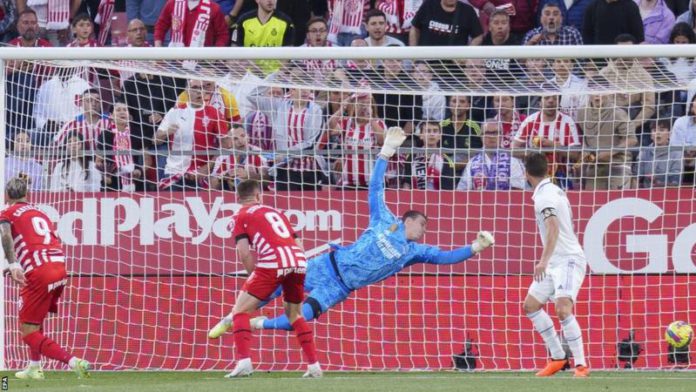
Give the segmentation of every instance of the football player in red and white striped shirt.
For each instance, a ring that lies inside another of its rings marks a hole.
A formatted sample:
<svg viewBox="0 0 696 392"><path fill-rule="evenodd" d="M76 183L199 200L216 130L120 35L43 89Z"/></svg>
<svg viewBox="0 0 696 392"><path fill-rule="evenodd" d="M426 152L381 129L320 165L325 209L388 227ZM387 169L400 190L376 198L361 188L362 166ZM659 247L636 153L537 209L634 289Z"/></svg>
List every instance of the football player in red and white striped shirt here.
<svg viewBox="0 0 696 392"><path fill-rule="evenodd" d="M582 144L577 127L573 119L559 110L559 95L547 95L542 98L542 107L540 111L531 114L523 121L513 139L512 148L519 148L526 147L547 148L577 146ZM551 176L560 175L565 176L567 172L565 163L568 158L574 159L578 154L574 152L568 153L564 151L555 151L546 155L550 163L549 167Z"/></svg>
<svg viewBox="0 0 696 392"><path fill-rule="evenodd" d="M221 147L225 149L234 149L241 152L235 154L223 155L218 156L214 162L210 180L210 187L213 189L234 189L236 184L244 180L251 179L257 180L262 183L268 176L268 171L269 167L268 160L261 154L262 150L256 146L250 145L247 133L241 125L235 124L227 137L221 139Z"/></svg>
<svg viewBox="0 0 696 392"><path fill-rule="evenodd" d="M301 311L301 306L304 299L304 282L307 263L301 243L298 243L297 236L286 216L274 208L261 204L261 186L256 180L246 180L237 185L237 199L242 206L234 218L233 236L235 240L239 258L250 276L245 283L232 311L232 320L237 362L235 369L225 377L238 377L250 375L253 371L250 356L251 329L250 316L278 287L282 285L285 311L309 364L308 370L303 377L321 377L322 373L317 357L312 330L303 317ZM252 247L256 252L256 262L251 252ZM230 326L223 324L223 332ZM218 329L220 323L213 329Z"/></svg>
<svg viewBox="0 0 696 392"><path fill-rule="evenodd" d="M65 142L65 137L69 134L76 132L82 135L84 142L84 148L87 150L95 150L97 142L102 132L113 127L113 123L108 114L102 113L102 102L98 90L94 89L88 89L81 94L80 101L83 113L77 116L73 121L67 122L55 136L53 141L55 145L62 146Z"/></svg>
<svg viewBox="0 0 696 392"><path fill-rule="evenodd" d="M382 143L386 126L383 121L375 118L376 113L375 102L370 94L353 94L343 103L339 109L329 120L329 129L332 134L338 136L342 142L343 148L348 151L341 163L342 173L339 185L349 187L367 188L371 174L371 169L373 165L371 154L362 154L350 153L353 151L364 150L368 152L377 145Z"/></svg>
<svg viewBox="0 0 696 392"><path fill-rule="evenodd" d="M5 256L9 265L8 269L14 281L21 286L21 303L19 311L20 328L23 340L30 350L30 364L26 369L14 374L21 379L43 379L44 375L41 366L41 355L57 360L69 365L80 377L87 376L90 365L87 361L77 358L62 348L54 341L43 334L42 323L49 312L57 313L57 304L67 281L64 256L61 243L55 233L53 224L43 211L27 202L28 185L25 178L13 178L6 184L6 199L9 205L0 214L0 235Z"/></svg>

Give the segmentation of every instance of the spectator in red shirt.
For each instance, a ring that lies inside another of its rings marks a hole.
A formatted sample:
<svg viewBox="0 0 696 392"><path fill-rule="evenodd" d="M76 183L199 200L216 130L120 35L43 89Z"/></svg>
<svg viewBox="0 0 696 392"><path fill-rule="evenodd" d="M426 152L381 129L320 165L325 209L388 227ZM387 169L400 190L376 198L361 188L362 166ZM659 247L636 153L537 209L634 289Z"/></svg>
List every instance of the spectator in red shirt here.
<svg viewBox="0 0 696 392"><path fill-rule="evenodd" d="M94 29L94 25L89 15L85 14L79 14L72 19L71 24L71 31L76 38L66 46L70 47L97 47L101 46L93 37Z"/></svg>
<svg viewBox="0 0 696 392"><path fill-rule="evenodd" d="M211 46L224 47L229 45L229 30L223 14L218 4L210 0L168 0L165 5L155 26L155 47L163 46L168 30L172 36L168 46L175 47L196 47Z"/></svg>

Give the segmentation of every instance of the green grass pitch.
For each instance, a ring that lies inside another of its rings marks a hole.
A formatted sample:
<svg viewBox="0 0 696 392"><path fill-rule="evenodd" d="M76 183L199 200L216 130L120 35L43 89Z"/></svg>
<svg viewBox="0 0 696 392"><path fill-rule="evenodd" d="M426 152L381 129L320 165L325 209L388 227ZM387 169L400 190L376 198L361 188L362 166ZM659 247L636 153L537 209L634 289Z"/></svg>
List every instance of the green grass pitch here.
<svg viewBox="0 0 696 392"><path fill-rule="evenodd" d="M27 381L14 379L12 372L0 372L0 376L9 376L9 391L108 391L131 392L181 391L191 392L206 391L283 392L296 391L307 392L374 391L378 392L391 391L403 392L416 391L468 391L483 392L490 391L513 392L621 391L640 392L644 391L659 392L696 391L696 372L594 372L589 379L572 379L572 373L566 372L549 379L539 379L529 372L328 372L323 379L300 379L301 373L290 372L256 373L250 378L230 380L223 378L225 372L187 372L123 371L119 372L93 372L89 379L79 380L70 372L46 372L46 380Z"/></svg>

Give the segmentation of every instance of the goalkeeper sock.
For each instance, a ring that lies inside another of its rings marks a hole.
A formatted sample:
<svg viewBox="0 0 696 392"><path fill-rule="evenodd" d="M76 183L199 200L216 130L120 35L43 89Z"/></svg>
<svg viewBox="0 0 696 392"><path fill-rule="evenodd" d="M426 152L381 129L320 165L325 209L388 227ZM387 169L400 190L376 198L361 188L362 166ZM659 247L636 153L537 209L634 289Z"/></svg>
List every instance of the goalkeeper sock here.
<svg viewBox="0 0 696 392"><path fill-rule="evenodd" d="M49 358L57 360L67 364L72 356L72 355L64 350L54 341L48 337L44 336L40 331L36 331L23 337L23 341L30 347L32 351L35 351Z"/></svg>
<svg viewBox="0 0 696 392"><path fill-rule="evenodd" d="M238 360L245 359L250 357L251 334L250 315L246 313L238 313L233 316L233 333L236 351L236 359Z"/></svg>
<svg viewBox="0 0 696 392"><path fill-rule="evenodd" d="M532 322L536 330L542 337L553 359L562 359L566 356L556 332L553 322L550 317L544 309L541 309L536 312L527 314L527 316Z"/></svg>
<svg viewBox="0 0 696 392"><path fill-rule="evenodd" d="M314 342L313 331L304 318L300 317L292 324L294 330L301 347L309 364L317 363L317 359L316 350Z"/></svg>
<svg viewBox="0 0 696 392"><path fill-rule="evenodd" d="M582 335L579 325L574 315L570 315L565 319L561 321L561 326L567 343L573 355L575 366L586 366Z"/></svg>
<svg viewBox="0 0 696 392"><path fill-rule="evenodd" d="M277 329L291 331L292 327L286 315L283 315L278 317L270 319L264 320L263 325L263 329ZM305 302L302 306L302 311L303 317L306 321L310 321L314 319L314 312L311 305Z"/></svg>

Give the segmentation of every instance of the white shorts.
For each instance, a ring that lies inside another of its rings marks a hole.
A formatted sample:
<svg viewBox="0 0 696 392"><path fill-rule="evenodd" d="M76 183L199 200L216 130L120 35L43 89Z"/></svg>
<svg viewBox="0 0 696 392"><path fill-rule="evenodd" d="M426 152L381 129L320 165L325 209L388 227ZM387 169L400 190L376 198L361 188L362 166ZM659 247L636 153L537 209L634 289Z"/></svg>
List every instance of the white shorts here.
<svg viewBox="0 0 696 392"><path fill-rule="evenodd" d="M551 260L544 279L540 282L534 281L530 286L528 293L544 305L549 299L554 300L561 297L570 298L575 302L580 289L585 278L586 262L584 258L576 256L564 256L559 259Z"/></svg>

